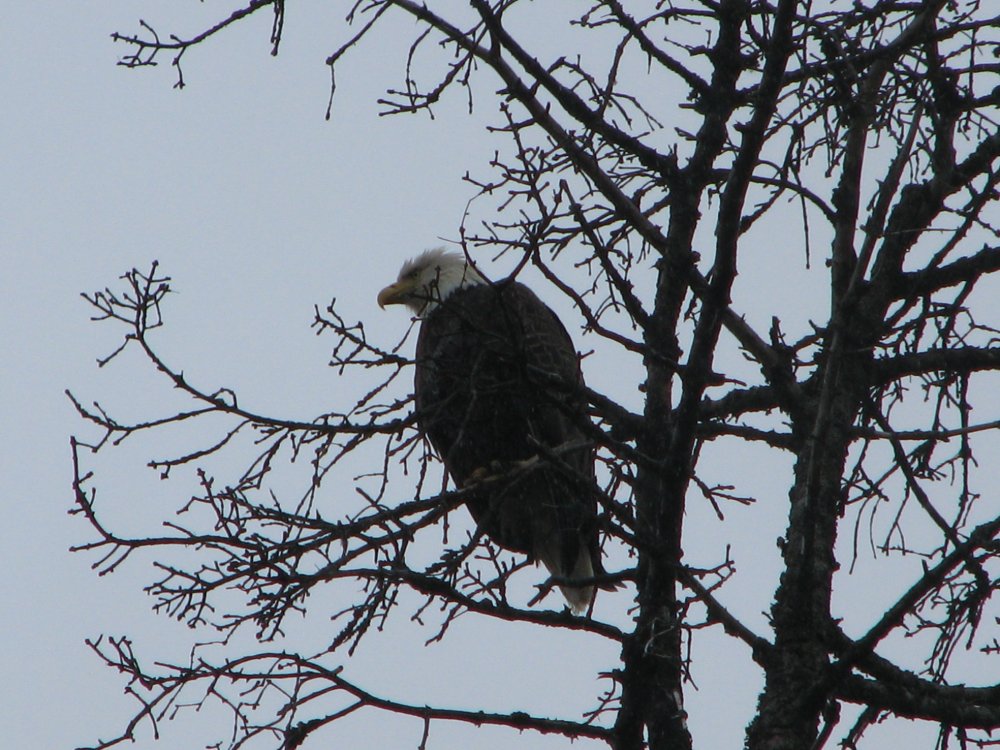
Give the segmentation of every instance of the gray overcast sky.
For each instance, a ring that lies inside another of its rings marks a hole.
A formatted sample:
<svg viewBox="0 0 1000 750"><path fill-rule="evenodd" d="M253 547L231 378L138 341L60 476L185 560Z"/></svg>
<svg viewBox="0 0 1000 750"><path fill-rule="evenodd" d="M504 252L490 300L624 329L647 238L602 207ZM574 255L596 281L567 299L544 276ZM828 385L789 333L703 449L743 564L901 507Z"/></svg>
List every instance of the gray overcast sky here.
<svg viewBox="0 0 1000 750"><path fill-rule="evenodd" d="M134 356L99 372L94 360L115 347L120 331L92 323L79 293L111 286L122 272L158 260L179 291L167 301L167 325L157 339L166 358L204 387L230 386L248 403L274 414L305 418L330 408L346 387L326 365L330 341L311 334L312 307L336 296L345 317L363 319L390 342L407 326L405 314L379 311L373 298L407 256L456 234L472 189L460 179L467 169L482 171L496 143L482 132L496 110L486 95L471 117L460 100L442 106L442 117L377 117L376 98L397 80L413 27L406 21L387 28L381 42L349 58L340 71L333 121L324 120L330 76L323 59L346 35L342 12L290 4L281 55L270 57L265 15L185 58L186 90L175 91L168 57L156 68L130 72L114 64L125 48L108 39L113 30L134 31L140 16L164 31L192 32L219 11L214 4L117 0L95 4L36 0L5 8L0 60L3 101L0 216L2 369L2 547L10 565L0 584L8 646L2 654L5 687L0 713L5 746L30 748L70 748L118 731L131 706L119 679L88 653L83 640L103 633L132 635L146 656L183 659L193 638L186 626L152 614L141 588L152 578L148 559L135 559L114 575L99 579L88 567L94 558L67 553L68 546L90 539L85 523L65 514L71 503L68 435L84 431L62 390L115 405L125 416L149 416L167 410L176 397ZM530 708L544 714L580 715L602 688L595 673L616 663L615 649L573 636L462 619L445 645L422 646L434 630L411 627L400 615L398 625L364 646L348 669L363 685L400 689L400 697L463 707ZM760 683L755 671L734 669L747 655L707 635L687 706L704 747L738 747ZM105 508L136 528L154 528L177 498L141 465L162 446L146 443L116 452L98 485ZM733 609L760 626L777 570L773 540L783 531L781 515L734 511L728 521L748 528L740 570L764 583ZM346 746L416 747L418 723L362 713L328 733ZM198 747L217 738L220 714L209 712L162 728L164 748ZM441 726L433 731L434 748L514 746L508 733ZM784 500L785 479L768 486L768 473L788 468L746 455L725 457L731 471L744 464L750 490ZM313 599L314 614L301 625L298 644L329 639L323 603ZM516 738L518 748L564 747L562 741L526 735ZM622 380L620 371L587 372L592 382ZM711 513L691 511L712 535ZM146 726L138 747L155 745Z"/></svg>
<svg viewBox="0 0 1000 750"><path fill-rule="evenodd" d="M111 44L110 32L136 30L139 16L165 30L190 31L216 11L199 3L108 2L95 5L37 2L5 10L2 56L4 102L0 234L3 359L3 497L7 519L0 532L13 572L1 582L9 647L2 654L6 688L0 708L5 747L70 748L119 732L133 704L122 693L123 683L84 647L85 637L130 634L147 658L185 658L193 636L184 625L152 614L142 587L153 578L148 559L131 561L114 575L99 579L89 568L93 558L66 549L90 538L84 523L65 514L70 505L68 436L83 429L62 390L119 407L126 417L162 413L177 398L133 356L99 372L94 360L114 348L121 331L87 322L90 312L78 293L114 285L121 272L158 260L177 288L166 308L168 324L157 340L167 358L204 386L230 385L244 401L271 413L307 417L333 407L345 389L328 366L330 340L316 338L309 327L313 306L337 297L339 309L395 338L407 327L406 315L378 310L374 296L407 256L455 235L472 190L460 180L467 167L482 164L493 146L481 136L481 119L459 113L444 126L421 117L378 118L375 100L400 71L401 56L372 53L349 60L342 70L333 121L324 120L330 74L322 61L346 32L341 13L289 12L282 55L270 57L266 19L252 22L187 61L188 88L176 92L168 58L157 68L130 72L114 64L124 47ZM553 715L568 710L561 684L576 682L569 715L580 715L596 693L595 662L580 658L572 636L547 634L527 640L488 623L458 624L447 648L423 648L432 631L400 627L361 648L350 668L362 684L422 702L422 686L433 685L445 704L474 707L481 699L503 709L534 707ZM154 442L119 451L100 481L101 505L124 524L153 531L177 498L141 465L164 447ZM366 746L414 747L420 726L363 711L330 735ZM165 727L158 748L200 747L225 733L225 714L210 711ZM330 639L329 611L315 602L320 613L303 624L294 647ZM464 747L471 737L468 729L435 727L436 747ZM507 732L475 734L480 748L507 746ZM551 747L562 743L527 735L525 747ZM140 748L154 745L147 726L140 731ZM556 675L557 686L533 680L536 674ZM492 671L503 677L483 686L482 676Z"/></svg>

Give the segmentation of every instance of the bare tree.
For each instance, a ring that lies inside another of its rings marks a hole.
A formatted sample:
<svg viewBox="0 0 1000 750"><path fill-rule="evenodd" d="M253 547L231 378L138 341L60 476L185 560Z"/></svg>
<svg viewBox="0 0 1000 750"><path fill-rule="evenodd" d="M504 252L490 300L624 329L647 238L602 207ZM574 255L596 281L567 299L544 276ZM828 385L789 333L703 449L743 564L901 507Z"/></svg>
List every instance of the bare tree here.
<svg viewBox="0 0 1000 750"><path fill-rule="evenodd" d="M363 396L311 421L285 420L244 407L233 392L200 390L157 354L154 338L169 280L158 268L125 274L123 286L87 296L101 317L125 325L124 347L136 347L192 403L188 410L125 424L97 406L76 408L103 431L100 441L73 442L76 508L96 535L79 548L99 553L103 572L139 550L150 550L163 575L149 587L160 610L231 635L251 629L261 647L193 653L189 663L149 668L127 640L97 640L93 649L128 678L139 706L131 723L100 748L115 746L183 703L219 700L233 712L232 748L262 738L283 749L310 745L316 731L363 707L415 716L425 728L445 719L600 740L618 750L691 748L682 695L692 666L689 647L698 630L717 627L742 644L765 681L745 742L751 750L861 746L872 724L898 717L938 725L937 746L988 746L1000 721L1000 684L955 684L954 654L971 649L996 676L1000 526L992 462L976 453L996 443L1000 403L989 395L1000 361L996 332L1000 161L1000 17L994 3L975 0L828 2L797 0L677 0L641 3L596 0L576 15L513 0L426 4L405 0L366 0L350 8L348 39L328 57L331 71L362 42L376 43L387 14L408 14L416 23L402 85L381 100L387 114L429 112L455 93L496 104L506 148L470 182L478 197L456 240L474 262L503 255L544 278L572 303L597 359L642 362L642 410L630 410L618 393L585 391L601 473L601 521L612 578L625 582L618 617L573 616L541 585L531 602L518 587L525 563L475 533L441 538L465 497L445 486L412 416L407 348L375 339L332 307L316 312L316 329L333 337L333 367L365 369L372 386ZM614 684L582 719L407 704L356 685L330 660L392 617L438 618L437 638L464 614L577 630L620 645L620 662L606 666ZM714 483L698 465L712 450L757 450L762 446L790 457L781 571L766 631L758 633L727 606L735 561L725 552L730 526L720 523L716 566L692 566L684 507L709 502L722 518L732 503L751 503L738 475ZM84 449L104 452L131 435L182 423L203 424L208 440L180 456L151 462L165 477L180 465L204 466L219 452L244 456L244 472L220 478L201 468L201 487L162 536L126 538L102 515ZM131 68L172 60L182 86L181 59L255 13L273 13L271 44L277 54L286 7L282 0L255 0L192 36L162 35L145 23L137 34L114 34ZM354 606L334 615L340 629L327 651L310 655L264 648L313 592L348 581L363 584ZM894 599L875 620L849 635L831 598L859 555L887 564L906 555L921 562L906 580L880 579ZM739 258L785 274L789 288L822 274L829 293L815 321L754 288ZM545 48L531 49L521 34L542 13L553 32ZM301 493L274 490L275 473L305 466ZM910 634L913 663L893 662L880 647ZM798 267L775 268L774 237L801 253ZM344 465L361 477L349 493L327 479ZM404 589L419 594L418 611L399 612ZM600 52L579 56L573 44L584 37ZM183 565L166 562L177 549L190 551ZM440 550L430 563L413 550Z"/></svg>

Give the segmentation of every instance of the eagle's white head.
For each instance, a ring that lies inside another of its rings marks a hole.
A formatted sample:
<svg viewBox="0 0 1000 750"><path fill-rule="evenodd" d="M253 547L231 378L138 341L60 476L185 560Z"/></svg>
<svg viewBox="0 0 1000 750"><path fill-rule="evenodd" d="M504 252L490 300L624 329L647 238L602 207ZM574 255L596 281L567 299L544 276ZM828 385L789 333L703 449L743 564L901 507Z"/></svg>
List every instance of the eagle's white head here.
<svg viewBox="0 0 1000 750"><path fill-rule="evenodd" d="M393 304L404 304L417 315L428 313L459 288L487 283L485 279L469 264L463 254L447 251L443 248L436 248L424 252L403 264L396 282L382 289L376 298L381 308Z"/></svg>

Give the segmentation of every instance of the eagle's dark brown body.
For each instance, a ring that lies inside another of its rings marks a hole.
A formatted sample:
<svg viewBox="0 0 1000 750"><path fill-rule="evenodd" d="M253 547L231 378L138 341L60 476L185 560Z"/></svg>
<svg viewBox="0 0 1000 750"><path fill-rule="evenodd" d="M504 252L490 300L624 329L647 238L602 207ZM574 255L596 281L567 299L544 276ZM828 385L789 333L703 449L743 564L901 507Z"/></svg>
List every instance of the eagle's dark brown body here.
<svg viewBox="0 0 1000 750"><path fill-rule="evenodd" d="M479 284L457 288L423 318L417 344L415 389L419 423L458 486L473 486L468 506L479 527L497 544L545 563L554 572L565 577L586 578L602 571L598 546L596 501L590 490L594 480L592 450L580 425L582 401L572 386L583 383L578 357L568 333L553 312L524 285L512 281L501 285ZM592 586L563 589L575 610L586 606L592 596Z"/></svg>

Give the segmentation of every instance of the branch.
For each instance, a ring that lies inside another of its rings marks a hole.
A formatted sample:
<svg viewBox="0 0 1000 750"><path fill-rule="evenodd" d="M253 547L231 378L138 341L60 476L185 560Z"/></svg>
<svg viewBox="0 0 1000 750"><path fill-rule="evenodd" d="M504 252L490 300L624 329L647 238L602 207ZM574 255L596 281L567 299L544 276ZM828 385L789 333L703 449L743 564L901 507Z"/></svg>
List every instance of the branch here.
<svg viewBox="0 0 1000 750"><path fill-rule="evenodd" d="M946 725L993 730L1000 728L1000 687L984 689L950 688L955 691L961 691L963 695L947 696L948 687L924 682L925 689L915 690L864 678L857 675L848 675L836 689L836 696L840 699L907 718L938 722Z"/></svg>
<svg viewBox="0 0 1000 750"><path fill-rule="evenodd" d="M342 678L339 673L331 676L332 681L367 705L392 712L420 718L426 721L458 721L479 726L484 725L505 726L519 731L530 730L545 734L556 734L575 739L582 737L609 742L614 737L611 729L581 722L537 717L522 711L503 713L429 707L402 703L375 696Z"/></svg>
<svg viewBox="0 0 1000 750"><path fill-rule="evenodd" d="M1000 722L1000 684L987 687L972 687L964 685L949 685L922 679L913 673L902 669L873 651L858 658L856 668L873 677L869 680L857 675L848 675L836 689L838 696L848 701L864 703L879 709L889 710L901 716L934 720L949 724L974 726L984 728L996 728ZM854 647L855 643L834 624L831 630L835 653L842 655Z"/></svg>
<svg viewBox="0 0 1000 750"><path fill-rule="evenodd" d="M922 352L875 359L872 364L873 370L872 382L876 384L887 384L904 377L945 371L955 374L964 374L979 371L1000 369L1000 348L993 347L987 348L967 346L955 349L930 349Z"/></svg>
<svg viewBox="0 0 1000 750"><path fill-rule="evenodd" d="M1000 531L1000 515L992 520L977 526L964 542L959 545L932 568L926 570L922 577L903 594L864 635L847 648L830 668L827 677L821 681L820 685L836 684L873 650L890 632L901 624L905 616L913 611L918 602L937 587L954 568L965 562L972 553L991 544Z"/></svg>
<svg viewBox="0 0 1000 750"><path fill-rule="evenodd" d="M925 296L941 289L960 284L973 283L983 275L1000 271L1000 247L986 246L973 255L959 259L945 266L900 274L892 288L892 296L897 299Z"/></svg>

